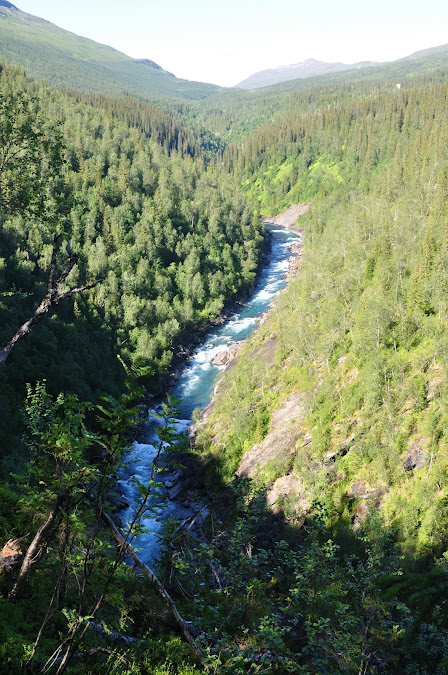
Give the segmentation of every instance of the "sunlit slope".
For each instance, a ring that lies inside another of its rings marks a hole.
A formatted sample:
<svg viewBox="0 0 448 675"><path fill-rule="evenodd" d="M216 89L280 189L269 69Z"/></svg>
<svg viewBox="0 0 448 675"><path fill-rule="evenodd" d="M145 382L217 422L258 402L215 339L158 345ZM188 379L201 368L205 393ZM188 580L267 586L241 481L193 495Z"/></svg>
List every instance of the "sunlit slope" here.
<svg viewBox="0 0 448 675"><path fill-rule="evenodd" d="M149 60L139 62L110 47L76 35L42 19L21 11L9 2L2 0L0 4L0 57L12 64L20 63L28 75L38 80L44 79L53 85L68 87L84 91L97 92L115 95L126 95L149 99L153 99L161 96L166 97L198 100L220 90L218 86L178 79Z"/></svg>
<svg viewBox="0 0 448 675"><path fill-rule="evenodd" d="M205 453L213 453L225 478L252 465L253 475L274 490L284 489L281 505L292 519L300 516L315 498L326 501L336 528L358 528L374 512L394 531L405 549L427 554L445 550L448 533L446 474L448 470L448 440L447 431L448 365L446 349L448 333L448 221L447 82L431 82L426 85L380 93L305 116L285 118L249 137L239 148L230 148L223 158L230 173L237 175L253 199L261 198L260 210L275 213L298 201L311 203L311 209L299 221L304 231L304 253L300 272L260 330L239 354L239 360L219 386L217 400L201 441ZM276 420L291 408L293 412L287 420L288 445L270 442L276 431ZM263 463L257 460L260 447L268 446L272 454Z"/></svg>

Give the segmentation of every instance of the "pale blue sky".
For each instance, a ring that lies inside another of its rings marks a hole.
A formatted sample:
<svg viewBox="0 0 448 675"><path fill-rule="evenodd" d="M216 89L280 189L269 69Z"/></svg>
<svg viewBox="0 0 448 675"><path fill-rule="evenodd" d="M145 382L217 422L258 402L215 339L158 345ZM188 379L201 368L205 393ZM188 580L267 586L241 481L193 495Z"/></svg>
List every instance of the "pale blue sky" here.
<svg viewBox="0 0 448 675"><path fill-rule="evenodd" d="M114 47L135 58L150 58L179 77L231 86L253 73L266 68L299 62L309 58L350 63L362 60L386 61L396 59L421 49L448 43L448 0L325 0L126 0L11 0L22 10L46 19L68 30Z"/></svg>

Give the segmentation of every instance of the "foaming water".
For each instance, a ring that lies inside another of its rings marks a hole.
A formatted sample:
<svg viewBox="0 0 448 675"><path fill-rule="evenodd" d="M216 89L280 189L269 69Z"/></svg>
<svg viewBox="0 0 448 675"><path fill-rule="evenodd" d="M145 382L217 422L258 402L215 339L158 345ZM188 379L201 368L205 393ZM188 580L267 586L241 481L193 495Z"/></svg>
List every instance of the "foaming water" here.
<svg viewBox="0 0 448 675"><path fill-rule="evenodd" d="M253 295L226 323L211 330L203 336L202 342L184 366L179 379L172 392L174 397L181 400L182 419L176 420L176 427L180 432L186 431L192 422L192 413L197 408L204 409L211 400L215 384L223 367L210 364L216 355L236 343L243 341L253 332L260 318L269 308L274 297L286 284L286 273L288 269L288 260L291 256L290 245L300 240L300 236L288 231L267 226L272 235L272 248L269 262L262 271ZM153 461L156 456L159 442L156 430L158 420L153 419L148 428L143 442L135 442L127 457L127 465L120 475L120 483L122 491L130 505L122 514L122 523L131 521L136 509L135 505L139 495L133 476L144 484L148 482ZM174 512L178 507L163 496L160 490L160 498L154 500L151 512L144 517L142 524L147 532L138 537L136 545L140 550L140 557L146 562L153 560L158 550L158 535L164 519ZM147 412L157 413L157 407Z"/></svg>
<svg viewBox="0 0 448 675"><path fill-rule="evenodd" d="M132 522L137 508L137 504L140 497L137 481L144 485L148 484L154 461L158 453L160 442L157 433L157 428L162 423L157 417L151 417L147 428L145 442L134 442L125 459L126 465L120 472L120 486L129 506L121 512L120 516L123 527ZM133 546L139 551L139 556L144 562L148 563L154 559L157 554L159 545L158 536L164 520L172 514L175 507L173 503L166 499L166 490L161 486L153 489L148 509L140 522L145 531L132 542ZM177 419L174 424L177 433L185 433L190 425L192 420L184 419ZM148 410L148 415L157 415L157 407ZM159 480L156 474L155 481Z"/></svg>

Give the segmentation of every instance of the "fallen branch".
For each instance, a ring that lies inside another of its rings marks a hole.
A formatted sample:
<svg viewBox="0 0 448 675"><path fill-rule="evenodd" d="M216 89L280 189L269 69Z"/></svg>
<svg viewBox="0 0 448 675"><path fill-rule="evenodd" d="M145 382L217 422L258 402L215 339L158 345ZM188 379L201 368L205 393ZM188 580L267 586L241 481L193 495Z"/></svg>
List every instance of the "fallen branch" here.
<svg viewBox="0 0 448 675"><path fill-rule="evenodd" d="M112 520L104 511L101 515L103 521L107 526L123 552L127 554L149 579L158 592L164 600L175 621L179 627L186 640L190 646L196 658L203 662L203 657L192 636L187 626L187 622L181 617L174 602L166 590L163 585L152 571L137 555L118 530Z"/></svg>
<svg viewBox="0 0 448 675"><path fill-rule="evenodd" d="M201 514L209 506L206 504L196 513L191 515L181 522L176 528L173 532L170 539L169 545L173 546L173 542L176 534L185 527L185 526L189 521L189 523L186 529L191 529L194 524Z"/></svg>
<svg viewBox="0 0 448 675"><path fill-rule="evenodd" d="M210 561L210 567L214 577L217 583L219 589L222 590L223 588L219 575L211 560Z"/></svg>
<svg viewBox="0 0 448 675"><path fill-rule="evenodd" d="M89 620L82 621L83 624L88 624L88 627L104 635L108 639L113 641L122 642L127 645L133 643L138 642L138 639L133 637L127 636L123 634L111 629L107 629L100 623Z"/></svg>
<svg viewBox="0 0 448 675"><path fill-rule="evenodd" d="M66 249L69 256L61 273L56 279L56 260L61 234L54 235L54 237L47 292L40 304L31 317L23 324L9 341L4 344L0 350L0 364L4 363L15 345L27 337L33 329L45 316L52 307L58 305L61 301L74 295L90 289L102 282L102 278L90 284L61 293L60 290L61 285L65 280L73 268L78 263L79 257L71 251L70 242L68 242Z"/></svg>

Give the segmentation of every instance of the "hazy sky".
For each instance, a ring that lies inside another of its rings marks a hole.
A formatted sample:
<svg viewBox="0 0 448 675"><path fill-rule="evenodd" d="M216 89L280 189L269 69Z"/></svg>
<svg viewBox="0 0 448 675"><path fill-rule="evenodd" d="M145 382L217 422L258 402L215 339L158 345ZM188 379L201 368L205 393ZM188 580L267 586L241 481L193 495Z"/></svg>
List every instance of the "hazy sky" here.
<svg viewBox="0 0 448 675"><path fill-rule="evenodd" d="M22 10L41 17L73 32L111 46L135 58L150 58L179 77L231 86L259 70L299 62L309 58L350 63L362 60L394 60L418 50L448 43L448 1L442 0L288 0L126 0L11 0Z"/></svg>

